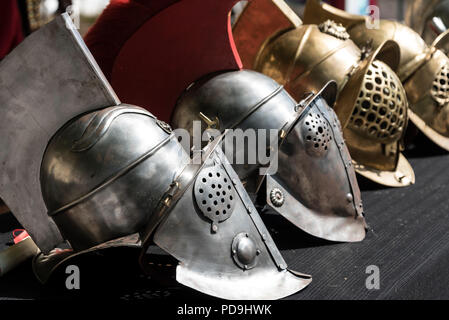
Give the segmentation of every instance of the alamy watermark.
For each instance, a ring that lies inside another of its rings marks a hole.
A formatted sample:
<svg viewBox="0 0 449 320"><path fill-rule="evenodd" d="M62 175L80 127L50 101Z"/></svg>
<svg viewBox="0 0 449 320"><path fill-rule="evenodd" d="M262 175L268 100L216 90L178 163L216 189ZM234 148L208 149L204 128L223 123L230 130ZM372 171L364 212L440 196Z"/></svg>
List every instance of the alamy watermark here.
<svg viewBox="0 0 449 320"><path fill-rule="evenodd" d="M231 164L251 166L252 165L259 167L259 175L271 175L276 173L278 168L278 156L279 130L273 129L251 129L243 130L238 128L236 129L229 129L225 130L221 147L226 157ZM219 130L210 128L203 131L201 127L202 121L194 121L191 132L184 129L176 129L173 131L175 135L185 151L192 151L193 156L190 161L195 164L199 164L206 159L199 158L194 155L201 152L206 144L222 135Z"/></svg>
<svg viewBox="0 0 449 320"><path fill-rule="evenodd" d="M366 28L369 29L380 29L380 9L378 6L374 5L369 5L366 10L366 14L370 17L366 20Z"/></svg>
<svg viewBox="0 0 449 320"><path fill-rule="evenodd" d="M68 274L67 279L66 277L65 285L68 290L79 290L80 288L80 270L78 266L74 265L70 265L66 267L65 273Z"/></svg>
<svg viewBox="0 0 449 320"><path fill-rule="evenodd" d="M380 290L380 270L378 266L374 265L371 265L366 267L366 271L364 272L369 275L368 276L365 281L365 285L368 290Z"/></svg>

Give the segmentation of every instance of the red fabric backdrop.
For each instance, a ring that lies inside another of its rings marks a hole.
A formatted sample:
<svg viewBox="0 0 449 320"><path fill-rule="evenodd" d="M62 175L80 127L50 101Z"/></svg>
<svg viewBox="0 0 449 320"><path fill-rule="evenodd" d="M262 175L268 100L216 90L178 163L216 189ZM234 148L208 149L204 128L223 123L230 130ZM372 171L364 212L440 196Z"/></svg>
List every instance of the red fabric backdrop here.
<svg viewBox="0 0 449 320"><path fill-rule="evenodd" d="M22 24L21 19L16 0L1 0L0 3L0 59L7 55L11 50L23 40Z"/></svg>

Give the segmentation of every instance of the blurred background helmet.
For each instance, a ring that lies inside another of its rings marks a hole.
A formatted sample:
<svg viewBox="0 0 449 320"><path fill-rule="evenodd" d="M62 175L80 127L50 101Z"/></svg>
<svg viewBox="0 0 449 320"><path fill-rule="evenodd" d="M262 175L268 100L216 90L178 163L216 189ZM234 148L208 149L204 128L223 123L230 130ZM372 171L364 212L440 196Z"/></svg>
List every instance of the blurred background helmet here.
<svg viewBox="0 0 449 320"><path fill-rule="evenodd" d="M387 40L393 40L398 43L401 53L400 62L397 73L406 91L409 104L409 116L411 121L430 139L445 150L449 150L449 122L448 117L449 107L448 103L449 90L446 91L446 85L449 80L447 72L449 60L445 53L439 48L445 48L449 33L441 33L429 47L420 36L420 35L405 25L395 21L379 20L379 29L366 27L366 17L362 16L349 14L345 12L318 1L308 0L304 15L305 22L319 23L328 19L334 19L345 26L353 41L361 48L369 41L375 49Z"/></svg>
<svg viewBox="0 0 449 320"><path fill-rule="evenodd" d="M399 48L393 41L387 41L374 50L368 45L360 49L349 39L349 35L342 25L331 20L326 20L317 25L287 24L280 18L276 18L279 23L260 21L257 14L264 11L275 12L280 10L279 1L259 0L248 4L234 26L233 30L238 50L242 52L248 52L245 66L266 74L285 86L286 90L296 99L300 99L305 93L315 90L333 78L338 84L338 94L334 108L342 124L346 141L352 157L355 162L357 172L372 180L384 185L400 187L415 183L413 169L402 154L402 139L408 122L407 109L407 100L404 89L395 72L399 62ZM265 27L264 42L260 41L258 50L253 52L244 41L253 35L257 38Z"/></svg>
<svg viewBox="0 0 449 320"><path fill-rule="evenodd" d="M445 0L415 0L410 3L405 13L405 23L420 35L428 45L431 45L437 37L448 29L449 25L449 1Z"/></svg>

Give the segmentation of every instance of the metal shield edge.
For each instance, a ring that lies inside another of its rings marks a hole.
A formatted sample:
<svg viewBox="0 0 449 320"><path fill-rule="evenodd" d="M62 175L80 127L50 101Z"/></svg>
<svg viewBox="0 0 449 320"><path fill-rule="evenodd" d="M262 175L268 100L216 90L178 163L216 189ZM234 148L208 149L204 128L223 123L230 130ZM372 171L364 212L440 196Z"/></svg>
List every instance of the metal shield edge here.
<svg viewBox="0 0 449 320"><path fill-rule="evenodd" d="M29 233L37 245L46 254L63 240L55 223L48 217L46 207L42 198L40 180L40 164L48 142L56 131L71 119L83 113L105 107L119 104L120 102L84 43L76 28L67 14L63 14L31 35L0 62L0 118L2 122L0 129L0 196L11 210L17 219Z"/></svg>

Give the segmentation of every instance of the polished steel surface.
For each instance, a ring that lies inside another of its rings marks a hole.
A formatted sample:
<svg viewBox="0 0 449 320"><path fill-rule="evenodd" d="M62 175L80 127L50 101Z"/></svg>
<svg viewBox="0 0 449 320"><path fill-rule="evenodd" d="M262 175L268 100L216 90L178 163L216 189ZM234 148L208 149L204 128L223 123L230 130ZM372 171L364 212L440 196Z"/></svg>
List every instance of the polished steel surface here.
<svg viewBox="0 0 449 320"><path fill-rule="evenodd" d="M57 267L77 255L114 246L140 246L139 238L143 239L142 255L153 241L180 261L177 271L177 279L181 283L217 297L233 299L273 299L288 296L307 286L311 280L309 276L295 275L290 271L245 191L243 186L219 147L220 138L209 144L204 151L196 156L203 159L202 163L190 160L173 134L167 125L163 125L148 112L134 106L120 105L84 115L66 124L51 140L43 160L42 175L45 199L61 232L67 237L73 249L52 251L49 255L39 254L33 261L34 272L41 282L46 282ZM217 210L218 198L224 207L210 215L204 210L202 194L212 195L212 199L208 199L217 203L206 203L205 207ZM211 193L219 190L221 195L214 197ZM260 278L265 278L266 283L260 284ZM86 198L79 196L86 193L91 195ZM237 287L229 291L230 284ZM140 235L134 235L134 231L140 231ZM72 204L68 209L65 202Z"/></svg>
<svg viewBox="0 0 449 320"><path fill-rule="evenodd" d="M311 102L301 115L280 146L279 153L279 163L283 163L276 174L267 177L266 186L267 203L296 226L315 236L334 241L361 241L365 236L365 225L361 196L348 150L345 146L339 123L335 114L322 99L318 98ZM278 206L271 199L271 192L276 189L280 190L285 199L285 205ZM313 138L308 124L314 125L313 131L326 133L326 137L318 138ZM321 120L313 122L313 118Z"/></svg>
<svg viewBox="0 0 449 320"><path fill-rule="evenodd" d="M283 192L278 188L266 188L268 189L266 190L271 189L269 196L269 202L275 207L281 207L284 205L285 201L285 197Z"/></svg>
<svg viewBox="0 0 449 320"><path fill-rule="evenodd" d="M180 178L188 183L179 184L183 191L176 198L169 208L166 217L156 229L153 239L156 244L179 260L176 276L178 282L210 295L227 299L276 299L290 295L302 289L311 282L311 278L307 276L298 276L289 271L285 262L282 258L272 239L251 202L242 184L219 147L219 141L214 141L207 151L203 164L199 166L193 164L182 173L190 178ZM211 233L210 219L205 219L194 204L194 183L204 170L208 172L224 172L226 180L233 182L231 188L237 197L233 214L227 219L217 223L218 227Z"/></svg>
<svg viewBox="0 0 449 320"><path fill-rule="evenodd" d="M32 110L26 89L22 105L14 105L18 110L25 109L24 115L36 116L35 123L47 136L37 135L41 140L32 140L30 135L41 132L29 130L28 140L21 147L30 148L32 142L38 141L32 164L38 164L40 185L30 191L33 198L43 200L47 210L64 239L70 244L72 249L43 252L34 259L33 268L39 279L44 282L59 265L77 255L114 246L140 246L139 237L144 239L143 252L154 234L154 241L180 261L177 276L180 282L218 297L245 299L249 298L272 299L284 297L297 292L309 284L312 278L288 270L285 262L263 223L242 184L218 146L218 140L204 151L206 162L201 165L192 163L168 125L156 119L151 113L135 106L120 104L107 84L100 76L94 62L81 45L80 37L70 33L67 41L72 43L71 49L82 53L81 58L72 53L73 62L84 75L71 80L71 73L57 75L54 80L66 84L59 86L49 80L48 84L62 91L48 93L45 80L41 83L43 100L39 95L31 95L36 101ZM66 15L46 30L46 40L53 40L51 34L61 37L68 36L64 32L58 33L69 19ZM48 122L43 117L53 118L57 101L61 109L65 108L64 98L68 98L69 117L65 113ZM7 142L12 145L13 134L18 135L18 124L12 121L13 125L1 131L11 139ZM39 69L41 80L52 75ZM202 193L213 196L209 201L200 197ZM5 114L11 116L15 110L6 108ZM281 91L277 85L272 95L277 96ZM7 60L5 69L11 68L12 62ZM82 106L75 109L70 107L76 102ZM56 51L52 54L61 59L61 52ZM109 95L111 104L103 104ZM204 214L213 207L213 215ZM18 182L25 185L29 180L23 179ZM38 223L42 217L32 216ZM28 169L15 165L14 169ZM5 92L10 89L5 81ZM39 103L47 103L42 109ZM215 197L211 192L220 192ZM152 234L146 230L157 230ZM235 286L234 290L229 291L230 286ZM17 97L13 96L5 104ZM84 104L90 109L82 109Z"/></svg>
<svg viewBox="0 0 449 320"><path fill-rule="evenodd" d="M143 109L126 105L120 105L84 115L71 121L58 131L51 140L43 157L41 169L41 181L43 197L50 214L67 240L76 251L83 250L101 243L137 232L144 228L163 194L173 180L173 176L184 167L188 157L174 135L168 133L160 127L153 115Z"/></svg>
<svg viewBox="0 0 449 320"><path fill-rule="evenodd" d="M284 130L286 135L281 138L287 141L284 150L280 152L277 176L281 177L290 190L294 190L296 200L302 203L301 209L295 212L298 220L309 219L311 224L300 224L305 231L315 235L339 241L361 241L360 235L365 233L363 223L359 224L360 231L353 237L340 233L339 228L333 228L332 223L314 225L316 215L327 215L330 222L334 216L338 220L342 215L354 220L359 214L358 209L360 196L351 204L347 203L346 196L349 191L360 195L353 167L345 167L345 163L350 162L349 152L344 160L335 144L335 135L341 135L339 127L332 129L328 117L334 112L327 108L325 112L316 111L319 104L331 105L335 102L336 87L335 83L331 83L305 103L299 105L283 90L279 91L279 84L267 77L253 71L244 71L224 73L194 84L187 90L179 101L172 120L174 127L185 128L192 133L194 120L201 120L200 113L211 119L219 119L219 129L222 133L225 129L271 129ZM238 164L234 161L232 165L250 193L271 193L261 183L263 176L259 176L260 162L253 165ZM305 107L311 109L311 121L302 121L293 129ZM235 143L233 155L249 152L245 149L238 150ZM318 171L313 174L310 170L311 166ZM333 153L327 152L332 145ZM287 202L282 206L294 205ZM326 230L323 232L315 232L319 229ZM203 131L207 127L203 122ZM343 201L345 206L339 205ZM246 153L244 159L248 159Z"/></svg>
<svg viewBox="0 0 449 320"><path fill-rule="evenodd" d="M88 51L70 19L67 15L62 15L32 34L0 63L0 117L2 121L0 128L0 195L18 220L29 233L40 249L47 253L63 240L54 222L47 216L47 210L43 200L39 178L40 167L43 155L48 142L54 133L72 118L86 112L120 103L118 99L105 79L98 66Z"/></svg>
<svg viewBox="0 0 449 320"><path fill-rule="evenodd" d="M246 232L242 232L234 237L231 247L232 256L235 262L240 268L244 270L248 270L254 268L257 264L257 257L262 252L257 248L255 240Z"/></svg>
<svg viewBox="0 0 449 320"><path fill-rule="evenodd" d="M226 176L224 171L217 167L214 167L209 170L205 169L201 171L196 180L194 191L195 199L199 209L204 215L216 224L225 220L231 216L235 206L236 196L232 186L232 182Z"/></svg>

